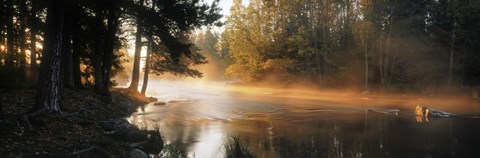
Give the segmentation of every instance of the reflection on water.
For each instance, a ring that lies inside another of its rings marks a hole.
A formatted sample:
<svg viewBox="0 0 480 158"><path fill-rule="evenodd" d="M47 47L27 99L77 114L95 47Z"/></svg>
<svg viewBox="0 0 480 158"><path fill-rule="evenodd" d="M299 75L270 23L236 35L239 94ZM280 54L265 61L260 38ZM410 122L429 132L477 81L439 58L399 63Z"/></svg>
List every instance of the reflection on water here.
<svg viewBox="0 0 480 158"><path fill-rule="evenodd" d="M415 114L415 106L419 104L426 105L464 115L476 115L480 113L478 103L473 101L454 99L440 100L398 96L381 96L368 98L351 94L331 93L315 93L308 91L294 91L254 88L237 88L222 84L181 82L183 81L158 81L152 83L150 94L166 101L167 105L157 105L149 104L137 111L129 120L139 125L150 127L159 126L166 143L178 146L190 157L223 157L222 144L229 134L235 134L248 144L255 156L260 157L480 157L480 150L476 150L480 144L480 119L466 118L451 118L447 119L422 117Z"/></svg>

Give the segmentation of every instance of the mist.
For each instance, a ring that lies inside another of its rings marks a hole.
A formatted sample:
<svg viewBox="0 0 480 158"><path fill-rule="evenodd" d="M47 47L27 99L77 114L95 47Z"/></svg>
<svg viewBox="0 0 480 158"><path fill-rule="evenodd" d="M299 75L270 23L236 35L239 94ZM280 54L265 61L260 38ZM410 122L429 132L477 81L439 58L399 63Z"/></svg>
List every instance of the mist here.
<svg viewBox="0 0 480 158"><path fill-rule="evenodd" d="M0 0L0 135L0 156L9 157L181 157L217 158L338 157L374 158L382 157L480 157L480 104L478 96L480 92L480 0L434 0L230 0L113 0L75 1L69 0Z"/></svg>

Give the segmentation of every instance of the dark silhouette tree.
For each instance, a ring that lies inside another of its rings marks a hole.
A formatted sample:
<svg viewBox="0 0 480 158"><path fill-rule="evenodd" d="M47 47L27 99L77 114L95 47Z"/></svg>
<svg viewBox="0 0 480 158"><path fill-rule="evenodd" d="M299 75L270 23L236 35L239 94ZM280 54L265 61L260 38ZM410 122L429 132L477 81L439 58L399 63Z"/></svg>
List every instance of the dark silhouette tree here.
<svg viewBox="0 0 480 158"><path fill-rule="evenodd" d="M61 112L60 105L60 101L61 95L60 91L61 83L61 62L64 46L66 42L66 25L65 21L66 19L67 5L70 0L49 0L48 4L45 35L44 47L41 64L37 92L35 97L35 101L33 109L34 113L40 112L51 113L57 113Z"/></svg>
<svg viewBox="0 0 480 158"><path fill-rule="evenodd" d="M8 82L12 83L14 79L13 71L14 67L14 57L16 53L15 54L14 40L15 34L14 36L13 19L14 12L13 7L13 0L6 0L5 20L6 26L7 39L7 43L6 50L7 48L7 53L5 61L6 69L7 74L9 74L7 77L7 82Z"/></svg>
<svg viewBox="0 0 480 158"><path fill-rule="evenodd" d="M18 5L19 9L19 14L18 18L20 25L19 23L18 32L18 39L19 37L18 44L17 44L20 49L19 59L18 60L20 67L18 73L18 79L23 82L26 78L27 61L26 60L26 49L28 49L26 46L26 35L25 31L27 26L27 14L28 16L27 6L21 4L26 4L26 0L20 0Z"/></svg>
<svg viewBox="0 0 480 158"><path fill-rule="evenodd" d="M132 75L131 83L129 87L130 91L137 92L138 92L139 81L140 73L140 64L141 50L143 45L142 42L142 37L144 28L143 27L142 14L137 14L136 17L136 24L135 43L135 48ZM144 5L144 0L140 0L138 5L143 9Z"/></svg>
<svg viewBox="0 0 480 158"><path fill-rule="evenodd" d="M107 95L109 95L110 81L111 76L112 72L112 68L114 59L115 44L117 37L118 36L116 36L120 26L120 22L119 17L120 17L116 1L112 1L107 4L107 27L105 41L104 55L102 68L103 82L102 88Z"/></svg>
<svg viewBox="0 0 480 158"><path fill-rule="evenodd" d="M217 22L220 18L218 4L218 0L214 1L211 6L204 4L198 4L201 2L197 0L190 1L188 0L172 0L160 1L154 0L151 4L155 5L154 9L150 9L142 3L140 4L129 4L132 6L130 11L137 15L137 27L134 66L133 68L132 81L129 88L131 91L138 92L139 71L140 63L140 52L142 45L141 38L145 31L141 30L140 35L138 30L147 28L151 29L152 39L159 38L158 44L153 43L151 47L164 47L158 49L152 48L151 57L160 57L161 59L157 60L153 59L148 61L153 63L152 70L159 74L170 71L178 75L196 76L202 76L199 72L188 67L197 64L206 63L204 57L197 53L192 53L193 48L193 44L187 40L187 34L192 30L201 26L210 25L221 25ZM156 52L152 50L164 50L161 52ZM182 61L181 58L191 58ZM163 56L165 52L169 56Z"/></svg>
<svg viewBox="0 0 480 158"><path fill-rule="evenodd" d="M73 63L72 44L72 40L73 34L71 27L72 28L73 15L72 17L73 4L69 3L66 10L64 23L65 28L69 28L64 30L65 41L63 46L62 63L61 61L62 67L61 71L62 70L61 74L62 80L62 84L64 88L74 88L73 69Z"/></svg>

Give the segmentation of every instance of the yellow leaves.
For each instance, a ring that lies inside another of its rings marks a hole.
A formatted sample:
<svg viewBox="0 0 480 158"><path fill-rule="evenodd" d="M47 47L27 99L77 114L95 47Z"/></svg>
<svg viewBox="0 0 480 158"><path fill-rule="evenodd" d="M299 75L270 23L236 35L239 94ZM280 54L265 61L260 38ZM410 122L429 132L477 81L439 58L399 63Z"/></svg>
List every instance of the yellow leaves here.
<svg viewBox="0 0 480 158"><path fill-rule="evenodd" d="M286 71L289 67L293 66L294 62L293 60L289 59L268 59L266 62L262 63L262 68L265 70L277 70Z"/></svg>
<svg viewBox="0 0 480 158"><path fill-rule="evenodd" d="M225 72L226 76L234 77L248 82L251 81L255 81L261 79L263 74L265 74L265 72L285 72L294 65L294 60L290 59L267 59L264 61L262 61L258 58L254 58L258 60L252 61L254 60L239 62L237 60L237 62L231 65L227 68Z"/></svg>
<svg viewBox="0 0 480 158"><path fill-rule="evenodd" d="M247 82L260 80L265 77L267 73L284 73L294 65L294 59L285 54L290 51L284 47L288 42L289 39L284 39L277 37L283 34L282 28L279 21L278 10L272 0L272 3L268 2L264 3L251 3L246 7L237 2L232 9L234 10L228 18L227 25L225 32L226 38L222 38L220 42L223 48L228 48L229 57L233 60L233 64L228 67L225 72L225 76L233 77ZM306 40L299 36L291 39L291 43L301 43L295 45L295 47L302 48L306 47L302 43L307 43ZM302 35L307 35L311 33L303 30Z"/></svg>
<svg viewBox="0 0 480 158"><path fill-rule="evenodd" d="M260 77L260 71L259 67L252 67L251 65L247 64L236 63L231 65L226 69L226 70L225 74L228 76L237 78L243 81L248 81L246 82L258 80Z"/></svg>

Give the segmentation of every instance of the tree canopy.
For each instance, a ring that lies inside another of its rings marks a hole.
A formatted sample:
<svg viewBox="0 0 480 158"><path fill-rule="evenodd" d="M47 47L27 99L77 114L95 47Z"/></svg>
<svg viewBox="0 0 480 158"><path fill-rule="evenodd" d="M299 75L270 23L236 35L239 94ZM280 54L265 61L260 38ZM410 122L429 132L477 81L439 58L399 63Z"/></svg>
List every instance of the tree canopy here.
<svg viewBox="0 0 480 158"><path fill-rule="evenodd" d="M368 89L368 85L385 87L400 85L422 85L422 87L440 85L478 85L480 68L478 62L479 18L480 3L476 1L440 0L401 1L389 0L344 0L336 1L314 0L301 0L289 1L285 0L269 1L256 0L250 1L249 5L242 5L241 0L236 0L234 3L219 45L219 51L226 51L234 62L226 70L227 75L248 82L255 82L267 80L273 75L284 83L289 83L335 87L351 86L363 89Z"/></svg>
<svg viewBox="0 0 480 158"><path fill-rule="evenodd" d="M202 26L221 25L217 20L222 16L219 15L218 0L209 5L198 0L169 0L165 1L151 0L89 0L85 1L75 0L49 0L45 1L23 0L0 0L0 43L1 47L0 58L1 87L24 85L38 86L37 96L34 111L59 112L59 106L61 88L78 88L93 85L97 93L109 95L109 89L112 85L111 77L123 69L122 63L126 54L125 49L128 45L127 41L129 34L137 34L137 44L140 50L146 37L151 42L152 66L153 71L158 73L173 72L179 75L200 76L201 73L189 67L195 64L205 63L204 57L197 53L193 44L187 40L189 32ZM36 65L40 63L40 68Z"/></svg>

